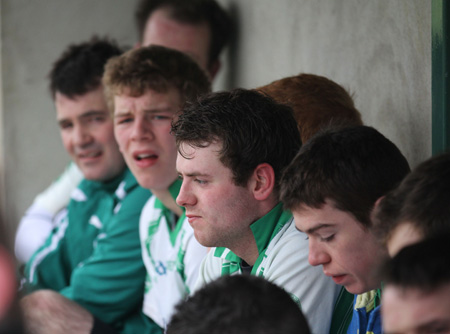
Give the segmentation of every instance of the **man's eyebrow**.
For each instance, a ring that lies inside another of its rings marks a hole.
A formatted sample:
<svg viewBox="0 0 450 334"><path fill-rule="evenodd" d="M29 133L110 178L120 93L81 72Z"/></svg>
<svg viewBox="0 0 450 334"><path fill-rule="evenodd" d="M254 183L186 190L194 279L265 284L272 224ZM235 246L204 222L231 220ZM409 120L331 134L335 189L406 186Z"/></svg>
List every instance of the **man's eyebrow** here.
<svg viewBox="0 0 450 334"><path fill-rule="evenodd" d="M88 117L101 115L102 116L106 114L109 115L109 111L105 110L90 110L80 115L79 118L86 118Z"/></svg>
<svg viewBox="0 0 450 334"><path fill-rule="evenodd" d="M319 225L309 229L303 232L309 235L310 234L316 233L319 230L325 228L333 226L330 224L322 223L324 224L319 224Z"/></svg>
<svg viewBox="0 0 450 334"><path fill-rule="evenodd" d="M77 117L78 119L82 119L87 118L94 116L100 116L109 115L109 112L105 110L106 111L100 110L89 110L82 114ZM57 120L58 124L62 124L67 122L71 120L66 118L62 118Z"/></svg>
<svg viewBox="0 0 450 334"><path fill-rule="evenodd" d="M178 171L177 170L178 175L188 177L195 177L199 176L206 177L210 176L210 175L206 173L196 172L192 172L183 174L182 172Z"/></svg>
<svg viewBox="0 0 450 334"><path fill-rule="evenodd" d="M173 114L177 112L177 111L170 107L163 107L165 108L160 108L146 109L142 111L146 114L164 113L165 112L173 113ZM132 114L132 111L128 109L122 109L124 110L120 110L114 113L114 116L117 117L126 116Z"/></svg>
<svg viewBox="0 0 450 334"><path fill-rule="evenodd" d="M437 319L438 320L433 320L427 323L423 324L418 327L419 331L424 333L431 332L429 333L434 332L434 330L437 328L444 328L448 330L450 326L450 324L448 321Z"/></svg>

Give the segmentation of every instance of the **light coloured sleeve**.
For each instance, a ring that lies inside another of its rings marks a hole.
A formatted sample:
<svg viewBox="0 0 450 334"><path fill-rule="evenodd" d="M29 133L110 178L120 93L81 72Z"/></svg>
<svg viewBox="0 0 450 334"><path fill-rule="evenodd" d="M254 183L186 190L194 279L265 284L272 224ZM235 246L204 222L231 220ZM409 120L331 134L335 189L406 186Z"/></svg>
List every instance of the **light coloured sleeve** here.
<svg viewBox="0 0 450 334"><path fill-rule="evenodd" d="M203 260L207 254L208 249L200 244L195 238L193 231L187 240L186 247L186 251L184 259L184 272L186 276L186 285L189 289L189 293L194 290L199 276L200 267Z"/></svg>
<svg viewBox="0 0 450 334"><path fill-rule="evenodd" d="M328 333L330 325L335 302L340 290L340 286L336 285L330 278L324 275L321 267L314 267L309 264L308 259L308 241L305 234L296 230L294 224L290 224L283 238L283 242L279 242L269 253L266 253L268 262L265 265L264 277L269 280L282 287L291 294L292 297L298 301L313 333Z"/></svg>
<svg viewBox="0 0 450 334"><path fill-rule="evenodd" d="M65 170L62 175L44 191L35 198L34 204L45 210L51 214L54 215L67 206L70 200L70 196L73 190L76 188L83 178L83 174L73 161Z"/></svg>
<svg viewBox="0 0 450 334"><path fill-rule="evenodd" d="M222 264L222 259L214 256L215 248L211 248L208 253L201 263L196 282L193 289L190 294L192 295L193 293L201 288L206 284L216 279L221 276Z"/></svg>
<svg viewBox="0 0 450 334"><path fill-rule="evenodd" d="M20 222L16 233L15 244L15 254L18 260L25 263L30 259L34 252L42 246L58 221L56 215L66 207L70 200L70 195L82 179L82 173L75 164L71 163L59 178L43 192L36 197L33 203L27 210Z"/></svg>

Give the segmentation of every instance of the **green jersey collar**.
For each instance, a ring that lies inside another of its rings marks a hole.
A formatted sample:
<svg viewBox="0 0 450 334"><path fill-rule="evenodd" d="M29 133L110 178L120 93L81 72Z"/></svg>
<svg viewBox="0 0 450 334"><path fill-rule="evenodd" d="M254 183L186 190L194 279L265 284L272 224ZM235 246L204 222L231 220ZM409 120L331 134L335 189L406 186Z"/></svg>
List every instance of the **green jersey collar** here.
<svg viewBox="0 0 450 334"><path fill-rule="evenodd" d="M259 255L257 260L255 266L259 264L261 258L270 242L273 238L281 229L285 224L289 222L292 215L289 211L283 211L282 207L282 203L278 203L270 212L255 222L250 227L254 236L258 250ZM215 251L214 256L223 258L231 262L239 264L241 263L241 259L235 254L226 248L224 247L217 247Z"/></svg>

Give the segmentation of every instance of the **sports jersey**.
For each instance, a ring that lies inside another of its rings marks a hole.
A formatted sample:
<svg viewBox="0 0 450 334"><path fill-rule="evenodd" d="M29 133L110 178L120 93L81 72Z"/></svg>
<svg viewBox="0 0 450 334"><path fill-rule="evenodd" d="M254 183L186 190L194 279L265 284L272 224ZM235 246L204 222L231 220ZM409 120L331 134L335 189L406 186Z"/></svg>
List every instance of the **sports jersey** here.
<svg viewBox="0 0 450 334"><path fill-rule="evenodd" d="M156 196L152 196L144 207L140 220L140 233L143 258L147 272L144 297L143 312L160 326L164 328L169 322L174 310L174 306L189 294L197 280L199 267L201 262L207 253L207 249L198 243L194 236L193 230L184 214L177 219L174 215ZM175 199L181 187L182 180L176 180L169 188L170 195Z"/></svg>
<svg viewBox="0 0 450 334"><path fill-rule="evenodd" d="M305 234L296 230L291 213L283 210L280 202L267 214L255 222L250 226L255 239L259 255L252 269L251 274L261 276L285 289L301 307L313 333L328 333L332 314L336 299L341 289L328 277L323 274L321 268L311 266L308 262L308 241ZM196 289L220 276L231 274L242 274L241 266L242 260L228 248L218 247L211 250L201 265L199 279L196 285Z"/></svg>
<svg viewBox="0 0 450 334"><path fill-rule="evenodd" d="M373 290L356 296L355 294L352 320L347 331L348 334L382 334L382 326L380 308L381 290Z"/></svg>
<svg viewBox="0 0 450 334"><path fill-rule="evenodd" d="M124 328L129 318L134 323L141 308L145 276L145 268L142 262L138 223L142 207L151 195L149 191L140 187L127 168L121 175L108 182L97 182L84 179L73 192L65 215L44 244L31 258L24 268L27 280L25 288L29 291L40 289L51 289L59 292L64 296L78 303L104 322L120 330ZM132 327L127 326L127 333L136 333ZM140 326L136 321L136 327Z"/></svg>

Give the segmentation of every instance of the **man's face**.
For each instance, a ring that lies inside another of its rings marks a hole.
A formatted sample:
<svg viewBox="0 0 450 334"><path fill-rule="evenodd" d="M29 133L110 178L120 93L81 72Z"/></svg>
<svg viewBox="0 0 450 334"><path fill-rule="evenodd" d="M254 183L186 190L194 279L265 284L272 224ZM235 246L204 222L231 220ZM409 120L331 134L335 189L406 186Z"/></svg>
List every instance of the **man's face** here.
<svg viewBox="0 0 450 334"><path fill-rule="evenodd" d="M177 151L174 138L170 133L172 119L175 113L179 111L181 104L181 97L177 89L171 88L165 93L159 93L149 89L145 94L137 97L126 95L119 95L114 97L115 110L114 115L114 127L116 139L127 164L141 186L155 191L167 189L177 178L176 163Z"/></svg>
<svg viewBox="0 0 450 334"><path fill-rule="evenodd" d="M196 25L180 23L170 18L166 9L159 9L154 11L148 20L144 31L142 43L143 46L158 45L174 49L189 55L204 69L209 71L209 59L210 41L211 35L209 27L206 23Z"/></svg>
<svg viewBox="0 0 450 334"><path fill-rule="evenodd" d="M336 284L343 285L351 294L358 294L369 291L378 287L379 283L374 274L386 255L384 250L371 233L363 228L362 224L357 221L350 213L336 209L332 202L328 200L320 209L303 206L293 212L296 227L307 234L309 238L309 263L314 266L322 265L324 274L331 277Z"/></svg>
<svg viewBox="0 0 450 334"><path fill-rule="evenodd" d="M384 289L381 303L384 334L411 334L450 333L450 284L446 284L430 292L426 293L414 288L404 288L393 285L389 285Z"/></svg>
<svg viewBox="0 0 450 334"><path fill-rule="evenodd" d="M177 159L177 171L184 181L176 201L178 205L185 207L188 220L193 228L196 239L203 245L209 247L226 247L232 250L243 246L243 240L253 236L249 226L256 220L254 205L254 199L251 191L246 187L237 186L232 179L232 171L220 162L218 153L221 148L221 144L213 143L204 148L194 148L186 144L180 145L180 150L186 158L179 153Z"/></svg>
<svg viewBox="0 0 450 334"><path fill-rule="evenodd" d="M405 222L397 226L392 232L387 243L388 252L391 257L395 256L401 249L407 246L418 242L422 240L423 238L422 234L415 228L413 224Z"/></svg>
<svg viewBox="0 0 450 334"><path fill-rule="evenodd" d="M55 94L55 102L57 114L57 118L64 147L82 172L86 179L98 181L107 181L117 176L123 170L125 165L117 144L114 138L113 122L106 104L103 92L103 87L101 86L81 96L77 96L72 99L58 92Z"/></svg>

